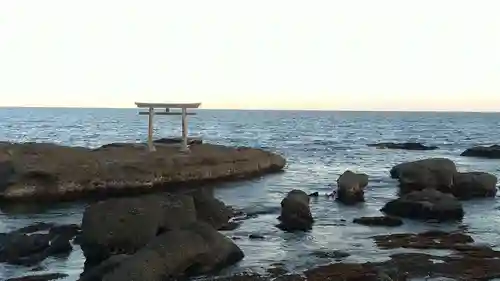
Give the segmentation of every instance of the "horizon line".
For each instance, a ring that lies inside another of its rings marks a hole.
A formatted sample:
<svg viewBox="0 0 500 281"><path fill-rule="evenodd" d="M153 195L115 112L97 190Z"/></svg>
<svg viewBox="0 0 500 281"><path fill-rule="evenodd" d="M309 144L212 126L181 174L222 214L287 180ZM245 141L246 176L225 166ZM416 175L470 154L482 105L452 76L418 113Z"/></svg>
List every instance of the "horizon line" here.
<svg viewBox="0 0 500 281"><path fill-rule="evenodd" d="M500 113L500 110L450 110L446 109L438 110L416 109L327 109L305 108L256 108L219 108L215 107L211 108L205 108L201 107L194 110L207 110L238 111L307 111L330 112L393 112L402 113L406 112L421 113ZM9 106L0 105L0 109L11 109L28 108L38 109L42 108L51 109L135 109L139 110L141 109L133 106L127 107L116 107L112 106L108 107L80 106L43 106L31 105L21 106L17 105L13 106L7 105Z"/></svg>

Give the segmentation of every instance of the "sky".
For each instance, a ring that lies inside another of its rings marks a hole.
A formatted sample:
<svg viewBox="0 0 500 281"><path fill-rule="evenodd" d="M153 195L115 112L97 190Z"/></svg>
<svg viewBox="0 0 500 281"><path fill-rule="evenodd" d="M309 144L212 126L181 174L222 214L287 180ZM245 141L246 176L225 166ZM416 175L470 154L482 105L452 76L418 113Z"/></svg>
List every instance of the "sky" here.
<svg viewBox="0 0 500 281"><path fill-rule="evenodd" d="M105 0L70 1L66 0L0 0L0 106L134 107L134 101L157 102L202 102L202 108L282 109L496 111L500 108L500 1L425 0L413 1L392 0L310 1L278 0L267 1L203 0L199 1Z"/></svg>

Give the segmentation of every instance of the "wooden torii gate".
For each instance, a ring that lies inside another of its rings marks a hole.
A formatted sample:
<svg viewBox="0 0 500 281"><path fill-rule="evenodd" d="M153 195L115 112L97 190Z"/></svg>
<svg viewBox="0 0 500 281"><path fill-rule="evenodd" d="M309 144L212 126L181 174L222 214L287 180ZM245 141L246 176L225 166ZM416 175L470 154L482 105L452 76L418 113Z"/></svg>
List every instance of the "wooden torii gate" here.
<svg viewBox="0 0 500 281"><path fill-rule="evenodd" d="M202 103L151 103L135 102L136 106L139 108L146 108L150 109L146 112L139 112L139 115L149 115L148 126L148 149L152 152L156 150L153 141L153 121L155 115L182 115L182 134L181 151L185 152L189 152L187 132L188 127L187 122L187 115L196 115L192 112L187 113L187 109L199 108ZM172 112L169 110L173 108L176 109L181 109L181 112ZM157 108L166 109L162 112L155 112L156 107Z"/></svg>

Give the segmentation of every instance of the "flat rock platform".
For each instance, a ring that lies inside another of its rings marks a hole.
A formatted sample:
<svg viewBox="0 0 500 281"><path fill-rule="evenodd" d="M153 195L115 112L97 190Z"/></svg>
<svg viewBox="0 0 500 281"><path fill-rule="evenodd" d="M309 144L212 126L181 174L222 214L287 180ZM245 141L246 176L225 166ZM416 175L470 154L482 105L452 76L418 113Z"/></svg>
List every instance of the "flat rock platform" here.
<svg viewBox="0 0 500 281"><path fill-rule="evenodd" d="M147 144L118 143L108 144L96 149L63 146L49 143L14 143L0 142L0 200L7 201L74 200L94 194L104 195L127 194L136 192L143 193L157 188L165 189L188 185L200 185L217 181L227 181L254 177L283 170L287 162L282 156L259 149L242 147L232 147L210 144L191 144L189 153L182 153L176 145L162 144L156 145L157 151L148 153Z"/></svg>

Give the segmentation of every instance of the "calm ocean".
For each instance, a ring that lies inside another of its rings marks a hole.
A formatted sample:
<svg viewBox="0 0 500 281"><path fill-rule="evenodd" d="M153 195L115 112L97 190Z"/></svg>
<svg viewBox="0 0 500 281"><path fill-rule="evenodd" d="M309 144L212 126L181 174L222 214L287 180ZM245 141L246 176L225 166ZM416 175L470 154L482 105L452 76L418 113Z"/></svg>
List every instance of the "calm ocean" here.
<svg viewBox="0 0 500 281"><path fill-rule="evenodd" d="M202 110L190 120L190 135L203 137L204 141L230 145L241 145L264 148L282 153L289 160L286 172L250 181L220 185L215 194L228 204L262 214L244 222L240 228L226 235L242 238L235 241L247 255L239 265L227 271L261 270L272 263L280 262L286 264L290 270L298 270L315 265L329 263L330 259L311 256L314 251L342 250L352 255L344 261L363 262L383 259L395 251L384 251L376 248L370 236L398 232L413 232L429 229L451 230L465 225L476 240L495 246L500 242L500 201L493 199L475 200L464 203L466 214L464 222L455 224L433 224L408 221L401 227L389 229L360 226L351 223L353 218L366 215L378 215L383 204L396 196L397 189L396 182L389 177L389 169L400 162L432 157L445 157L455 160L460 171L484 171L500 176L500 160L488 160L459 157L465 148L478 144L486 145L500 143L500 114L488 113L444 113L261 111ZM138 116L136 109L91 109L1 108L0 113L0 141L26 141L53 142L68 145L95 147L112 142L134 142L145 141L147 132L147 117ZM366 203L352 207L343 206L321 196L312 201L312 209L316 222L311 233L287 234L274 227L280 208L280 202L287 192L296 188L309 192L328 193L340 174L347 169L367 173L371 179L365 195ZM66 203L47 207L30 208L22 206L7 209L0 207L0 232L10 231L37 221L54 221L60 223L80 223L85 203ZM70 274L69 280L77 280L84 262L82 251L76 250L66 259L49 259L43 262L43 269L35 273L60 272ZM384 141L417 141L429 145L437 145L441 149L433 151L412 152L395 150L379 150L365 146L370 143ZM180 118L163 116L157 118L155 137L180 136ZM28 273L31 268L2 265L0 267L0 280ZM266 236L264 240L250 240L246 237L253 232Z"/></svg>

